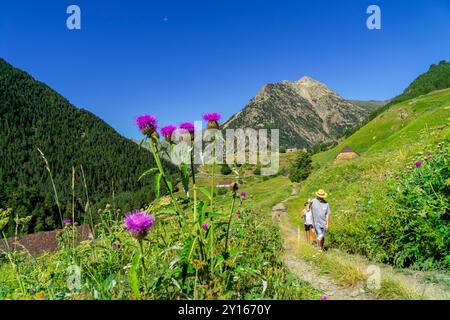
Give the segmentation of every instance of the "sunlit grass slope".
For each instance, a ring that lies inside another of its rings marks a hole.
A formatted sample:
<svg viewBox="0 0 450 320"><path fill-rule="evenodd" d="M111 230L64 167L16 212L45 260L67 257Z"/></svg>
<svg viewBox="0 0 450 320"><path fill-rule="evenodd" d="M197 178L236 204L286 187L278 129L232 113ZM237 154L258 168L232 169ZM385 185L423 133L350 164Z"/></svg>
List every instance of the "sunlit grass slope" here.
<svg viewBox="0 0 450 320"><path fill-rule="evenodd" d="M406 167L414 164L415 157L421 156L435 148L438 142L447 143L449 136L450 110L450 89L433 92L423 96L394 105L358 131L331 150L314 155L313 159L316 169L307 180L300 184L300 192L298 196L288 202L287 208L292 220L302 224L299 214L305 201L313 196L314 192L321 188L325 189L329 194L328 200L332 209L332 216L328 243L333 246L342 248L350 252L364 253L372 258L382 261L383 257L377 255L377 250L367 247L368 237L367 230L356 227L358 220L370 223L377 223L369 219L368 215L373 214L379 215L388 214L392 199L388 198L388 191L401 173L405 171ZM360 154L358 158L338 163L333 162L336 155L347 145Z"/></svg>

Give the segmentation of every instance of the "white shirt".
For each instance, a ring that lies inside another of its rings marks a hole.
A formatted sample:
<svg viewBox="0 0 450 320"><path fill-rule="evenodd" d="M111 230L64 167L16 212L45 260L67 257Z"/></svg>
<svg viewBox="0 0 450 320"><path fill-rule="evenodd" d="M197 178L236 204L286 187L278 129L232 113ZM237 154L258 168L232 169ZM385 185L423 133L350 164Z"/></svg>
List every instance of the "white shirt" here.
<svg viewBox="0 0 450 320"><path fill-rule="evenodd" d="M307 225L312 225L313 223L312 210L308 211L305 209L303 210L304 216L304 223Z"/></svg>

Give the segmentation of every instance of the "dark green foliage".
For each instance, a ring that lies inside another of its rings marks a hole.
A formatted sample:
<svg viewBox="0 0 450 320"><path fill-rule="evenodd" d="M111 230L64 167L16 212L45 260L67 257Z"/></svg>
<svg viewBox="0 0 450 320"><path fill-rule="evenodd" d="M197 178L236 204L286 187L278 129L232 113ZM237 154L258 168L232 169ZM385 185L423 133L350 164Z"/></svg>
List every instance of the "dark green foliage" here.
<svg viewBox="0 0 450 320"><path fill-rule="evenodd" d="M230 167L226 164L223 164L221 167L220 171L222 175L228 175L232 173L232 171Z"/></svg>
<svg viewBox="0 0 450 320"><path fill-rule="evenodd" d="M397 103L423 95L433 91L448 88L450 87L450 62L442 61L436 65L435 64L431 65L428 71L420 76L412 82L408 88L400 95L391 100L391 102L387 105L392 105Z"/></svg>
<svg viewBox="0 0 450 320"><path fill-rule="evenodd" d="M286 153L287 150L286 146L280 146L279 151L281 153Z"/></svg>
<svg viewBox="0 0 450 320"><path fill-rule="evenodd" d="M253 174L256 175L261 175L261 168L260 167L256 167L253 171Z"/></svg>
<svg viewBox="0 0 450 320"><path fill-rule="evenodd" d="M337 144L337 142L333 142L335 141L326 143L325 142L314 145L311 149L311 153L312 155L316 154L320 152L326 151L336 146Z"/></svg>
<svg viewBox="0 0 450 320"><path fill-rule="evenodd" d="M30 231L37 230L37 231L54 229L59 221L60 221L58 209L53 199L49 196L45 197L35 188L20 188L14 189L8 188L0 191L1 194L0 199L2 206L12 208L14 208L13 215L5 229L5 234L9 235L13 235L15 226L13 219L16 215L20 217L32 216L32 219L28 225L22 230L26 233Z"/></svg>
<svg viewBox="0 0 450 320"><path fill-rule="evenodd" d="M216 195L224 195L228 193L229 192L229 188L225 188L221 187L223 188L217 188L216 191Z"/></svg>
<svg viewBox="0 0 450 320"><path fill-rule="evenodd" d="M397 183L392 189L390 196L396 205L391 214L383 216L374 231L375 239L383 239L383 242L390 243L389 259L396 265L402 267L413 267L422 269L443 268L450 269L450 199L450 150L441 144L433 155L426 160L416 159L423 162L422 166L412 168L401 175Z"/></svg>
<svg viewBox="0 0 450 320"><path fill-rule="evenodd" d="M51 229L60 224L59 214L55 216L55 203L49 175L45 168L44 162L37 149L41 149L48 160L59 196L64 216L66 210L71 207L71 190L72 168L75 167L75 191L77 208L84 208L86 201L86 194L81 173L81 165L84 169L88 193L92 204L104 197L125 192L134 192L146 187L149 193L150 178L138 181L140 174L150 167L154 167L150 152L118 134L115 130L90 112L75 107L59 94L44 84L35 80L31 76L0 59L0 150L1 154L0 173L0 182L3 187L3 198L0 203L1 208L10 206L19 215L33 214L33 220L27 231L31 232Z"/></svg>
<svg viewBox="0 0 450 320"><path fill-rule="evenodd" d="M289 168L289 177L292 182L300 182L304 180L308 177L312 170L312 162L311 155L307 152L301 150L296 152L296 155L294 160L291 164Z"/></svg>
<svg viewBox="0 0 450 320"><path fill-rule="evenodd" d="M354 214L345 218L348 228L340 230L335 229L330 235L330 242L338 244L352 253L361 253L376 261L393 264L398 267L407 267L424 270L439 269L450 270L450 199L450 154L447 141L437 146L429 157L426 156L430 149L424 151L422 155L415 159L411 159L407 170L394 179L389 187L388 197L384 200L383 207L374 204L373 199L375 195L368 195L358 200L361 214ZM419 167L415 166L418 161L424 163Z"/></svg>
<svg viewBox="0 0 450 320"><path fill-rule="evenodd" d="M284 174L289 173L289 169L284 167L280 167L277 173L278 177L280 175L286 175Z"/></svg>

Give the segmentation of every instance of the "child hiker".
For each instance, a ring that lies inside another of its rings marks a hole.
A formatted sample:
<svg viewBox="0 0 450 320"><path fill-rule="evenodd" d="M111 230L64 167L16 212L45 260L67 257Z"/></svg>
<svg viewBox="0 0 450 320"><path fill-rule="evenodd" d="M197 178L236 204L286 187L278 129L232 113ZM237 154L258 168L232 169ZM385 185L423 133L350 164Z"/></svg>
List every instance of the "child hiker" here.
<svg viewBox="0 0 450 320"><path fill-rule="evenodd" d="M306 235L306 239L309 244L311 244L311 237L315 237L312 234L314 229L313 226L313 219L311 207L311 201L312 200L308 199L303 210L303 215L305 231Z"/></svg>

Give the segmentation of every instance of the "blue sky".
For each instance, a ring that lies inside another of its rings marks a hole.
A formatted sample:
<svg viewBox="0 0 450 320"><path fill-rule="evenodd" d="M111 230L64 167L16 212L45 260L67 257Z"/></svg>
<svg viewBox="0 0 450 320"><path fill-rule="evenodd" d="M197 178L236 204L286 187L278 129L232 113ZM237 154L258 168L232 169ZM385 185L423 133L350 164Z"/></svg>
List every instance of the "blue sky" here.
<svg viewBox="0 0 450 320"><path fill-rule="evenodd" d="M144 113L153 113L159 117L161 125L199 119L204 112L217 111L227 118L242 108L257 92L264 83L298 79L306 74L324 83L345 98L360 99L388 99L398 94L418 75L428 69L429 65L444 59L450 60L450 0L327 1L209 0L202 1L178 0L150 1L138 0L116 1L70 0L16 0L0 2L0 56L55 89L75 105L89 110L102 118L126 137L140 137L134 125L134 117ZM368 30L366 26L366 8L373 3L379 5L382 12L382 30ZM71 3L81 7L82 30L69 31L66 27L66 9Z"/></svg>

